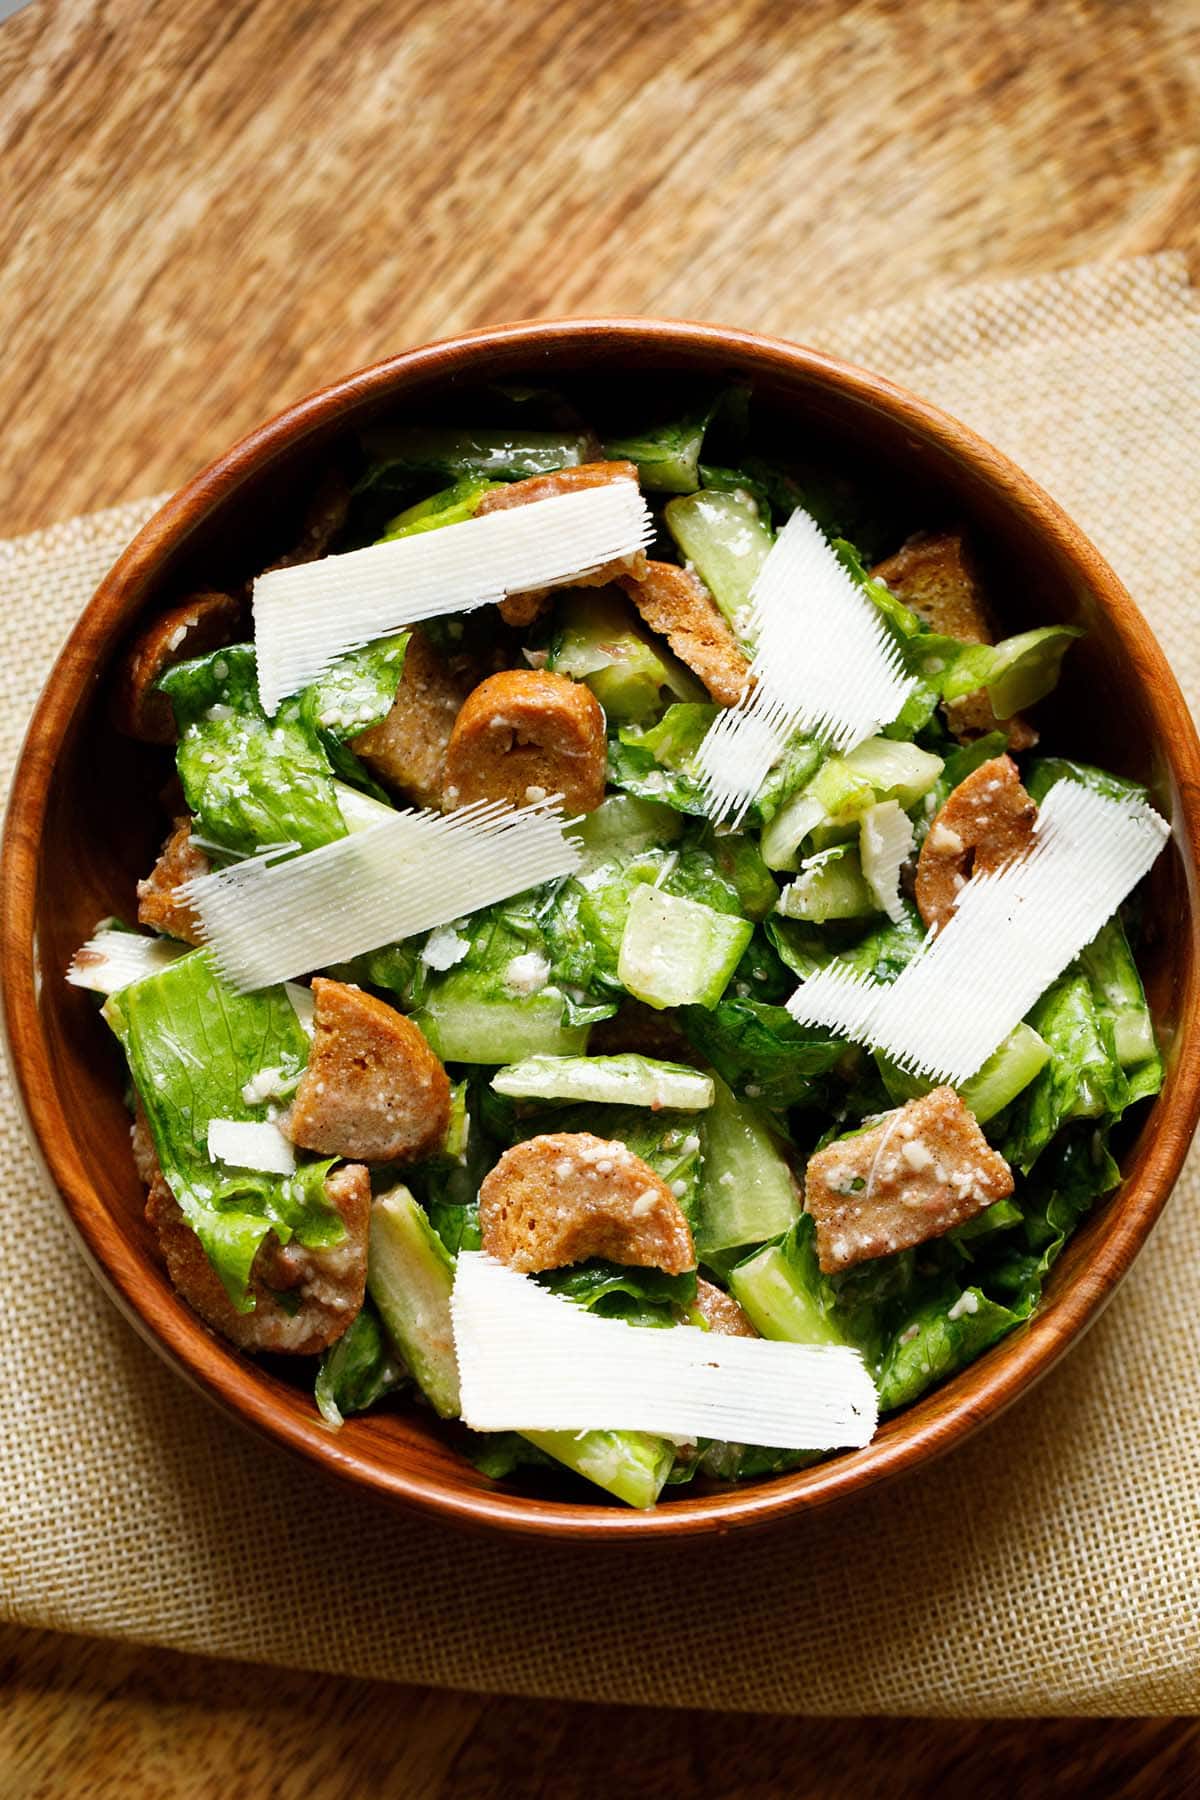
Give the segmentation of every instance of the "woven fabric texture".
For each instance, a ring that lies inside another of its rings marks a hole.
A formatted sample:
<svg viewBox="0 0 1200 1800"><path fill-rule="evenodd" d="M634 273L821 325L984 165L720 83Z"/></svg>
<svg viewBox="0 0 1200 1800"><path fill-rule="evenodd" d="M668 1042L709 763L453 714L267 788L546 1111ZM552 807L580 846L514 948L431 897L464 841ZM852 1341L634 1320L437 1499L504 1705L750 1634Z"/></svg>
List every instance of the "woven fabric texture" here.
<svg viewBox="0 0 1200 1800"><path fill-rule="evenodd" d="M170 1374L102 1298L72 1246L54 1198L43 1190L7 1085L0 1097L0 1153L6 1173L0 1268L5 1431L0 1435L0 1613L15 1621L356 1675L550 1696L815 1714L1163 1714L1200 1709L1197 1495L1200 1490L1200 1165L1194 1156L1158 1231L1111 1306L1077 1351L1021 1405L947 1459L862 1501L766 1535L655 1551L472 1539L348 1493L242 1433ZM1193 702L1200 696L1200 643L1190 613L1200 554L1200 316L1181 258L1165 256L946 296L807 334L828 348L897 377L968 421L1034 473L1092 535L1147 612ZM0 545L0 751L6 771L55 647L105 568L154 506L146 501Z"/></svg>

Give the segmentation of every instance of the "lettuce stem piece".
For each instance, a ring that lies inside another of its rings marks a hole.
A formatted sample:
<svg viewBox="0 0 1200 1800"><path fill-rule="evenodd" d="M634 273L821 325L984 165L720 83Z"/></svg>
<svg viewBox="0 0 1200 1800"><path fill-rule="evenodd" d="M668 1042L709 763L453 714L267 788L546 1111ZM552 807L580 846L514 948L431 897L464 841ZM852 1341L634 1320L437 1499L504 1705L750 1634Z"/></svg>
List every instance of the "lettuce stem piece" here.
<svg viewBox="0 0 1200 1800"><path fill-rule="evenodd" d="M619 954L618 975L628 992L657 1009L690 1004L713 1007L719 1000L754 932L751 922L643 883L636 887L631 897Z"/></svg>
<svg viewBox="0 0 1200 1800"><path fill-rule="evenodd" d="M689 562L709 589L722 613L737 631L740 617L750 601L751 591L775 539L748 495L704 490L671 500L665 508L665 521L684 559Z"/></svg>
<svg viewBox="0 0 1200 1800"><path fill-rule="evenodd" d="M368 1288L389 1335L433 1408L444 1418L457 1417L460 1409L458 1372L450 1307L455 1264L409 1190L401 1185L373 1202L368 1259ZM674 1446L667 1441L644 1433L608 1431L522 1433L539 1449L628 1504L643 1508L654 1504L674 1461Z"/></svg>
<svg viewBox="0 0 1200 1800"><path fill-rule="evenodd" d="M723 1081L716 1079L714 1105L704 1114L700 1127L703 1156L695 1238L701 1257L777 1237L794 1223L800 1206L790 1169L771 1130L766 1112L750 1103L737 1100Z"/></svg>

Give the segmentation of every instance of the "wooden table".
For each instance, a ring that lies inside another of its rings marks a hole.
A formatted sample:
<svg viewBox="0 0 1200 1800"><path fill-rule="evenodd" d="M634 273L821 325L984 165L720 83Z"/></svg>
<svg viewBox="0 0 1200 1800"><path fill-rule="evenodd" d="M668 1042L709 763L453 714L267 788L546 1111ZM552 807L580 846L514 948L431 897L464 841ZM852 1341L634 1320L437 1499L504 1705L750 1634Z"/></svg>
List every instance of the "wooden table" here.
<svg viewBox="0 0 1200 1800"><path fill-rule="evenodd" d="M351 0L302 6L283 0L36 0L0 26L0 415L5 421L0 536L174 484L259 418L332 373L464 325L537 314L623 311L704 316L800 336L834 314L912 297L932 287L1200 243L1200 22L1192 0L941 3L640 0ZM778 1794L1031 1793L1053 1766L1064 1792L1158 1796L1200 1788L1200 1726L1159 1723L972 1725L745 1720L446 1695L240 1667L7 1629L0 1636L0 1788L6 1795L447 1793Z"/></svg>

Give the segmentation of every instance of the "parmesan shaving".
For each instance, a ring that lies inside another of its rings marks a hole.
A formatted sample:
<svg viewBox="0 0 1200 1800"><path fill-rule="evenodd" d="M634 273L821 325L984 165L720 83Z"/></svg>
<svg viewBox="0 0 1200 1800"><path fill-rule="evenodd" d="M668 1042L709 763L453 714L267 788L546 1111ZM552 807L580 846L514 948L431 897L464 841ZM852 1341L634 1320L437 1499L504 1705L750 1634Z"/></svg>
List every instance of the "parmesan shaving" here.
<svg viewBox="0 0 1200 1800"><path fill-rule="evenodd" d="M904 917L904 907L899 887L900 870L912 851L914 838L911 822L896 800L888 800L871 807L863 816L860 828L860 849L863 874L875 900L893 923L900 923Z"/></svg>
<svg viewBox="0 0 1200 1800"><path fill-rule="evenodd" d="M506 595L564 584L644 549L653 538L653 522L635 481L620 479L597 487L559 495L343 554L267 572L255 580L253 601L260 695L266 713L273 714L282 700L315 679L339 655L422 620L501 601Z"/></svg>
<svg viewBox="0 0 1200 1800"><path fill-rule="evenodd" d="M72 985L108 995L158 972L189 950L189 946L161 938L144 936L127 931L102 929L77 950L67 970L66 979Z"/></svg>
<svg viewBox="0 0 1200 1800"><path fill-rule="evenodd" d="M581 856L577 844L564 835L561 812L550 801L517 809L495 801L450 813L398 811L371 827L282 862L268 853L193 879L181 891L199 915L203 936L223 979L240 992L250 991L328 966L451 921L576 870Z"/></svg>
<svg viewBox="0 0 1200 1800"><path fill-rule="evenodd" d="M798 507L779 534L754 585L746 636L754 642L753 686L744 699L718 716L700 747L696 764L707 809L713 818L739 821L790 737L799 730L845 752L897 717L914 685L877 608L841 562L813 517Z"/></svg>
<svg viewBox="0 0 1200 1800"><path fill-rule="evenodd" d="M228 1119L213 1119L208 1123L207 1146L210 1159L238 1168L285 1175L294 1173L296 1166L294 1148L275 1124L267 1121L240 1121Z"/></svg>
<svg viewBox="0 0 1200 1800"><path fill-rule="evenodd" d="M787 1005L794 1018L883 1051L915 1076L958 1086L975 1074L1046 989L1092 939L1154 863L1171 831L1165 820L1139 799L1112 799L1065 778L1051 788L1039 811L1033 844L1024 857L967 881L943 930L927 940L892 985L883 985L833 962L803 982Z"/></svg>
<svg viewBox="0 0 1200 1800"><path fill-rule="evenodd" d="M633 1430L689 1441L702 1437L816 1450L863 1446L871 1441L878 1420L874 1383L857 1351L840 1346L799 1344L723 1335L688 1326L645 1330L585 1311L482 1253L464 1251L458 1255L451 1307L464 1421L476 1430Z"/></svg>

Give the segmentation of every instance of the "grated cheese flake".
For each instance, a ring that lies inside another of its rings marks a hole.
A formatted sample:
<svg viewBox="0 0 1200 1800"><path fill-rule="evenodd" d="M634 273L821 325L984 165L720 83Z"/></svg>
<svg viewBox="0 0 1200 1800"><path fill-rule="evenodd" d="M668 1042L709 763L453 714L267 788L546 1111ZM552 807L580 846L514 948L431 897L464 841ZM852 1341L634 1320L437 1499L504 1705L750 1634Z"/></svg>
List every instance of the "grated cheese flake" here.
<svg viewBox="0 0 1200 1800"><path fill-rule="evenodd" d="M877 608L836 555L815 519L798 507L777 536L754 586L745 636L756 643L751 670L755 682L741 701L718 716L700 746L696 764L709 816L738 823L789 739L798 730L844 753L895 719L915 686Z"/></svg>
<svg viewBox="0 0 1200 1800"><path fill-rule="evenodd" d="M899 886L900 870L912 851L914 840L912 823L895 799L877 803L863 814L860 827L860 849L863 874L875 900L893 923L900 923L904 917L904 907Z"/></svg>
<svg viewBox="0 0 1200 1800"><path fill-rule="evenodd" d="M653 522L635 481L622 479L593 488L558 495L424 532L262 574L254 584L253 602L260 696L264 709L272 715L282 700L315 679L339 655L422 620L498 602L510 594L563 584L644 549L653 537Z"/></svg>
<svg viewBox="0 0 1200 1800"><path fill-rule="evenodd" d="M207 1133L207 1146L210 1160L221 1162L233 1167L287 1175L295 1172L296 1162L293 1146L274 1123L267 1121L242 1121L227 1119L214 1119L209 1122Z"/></svg>
<svg viewBox="0 0 1200 1800"><path fill-rule="evenodd" d="M573 873L581 860L578 845L564 834L562 814L552 801L517 809L490 801L449 814L398 810L373 826L282 862L270 852L193 879L181 890L199 916L203 938L223 979L242 993L281 982L439 926L549 880Z"/></svg>
<svg viewBox="0 0 1200 1800"><path fill-rule="evenodd" d="M840 1346L799 1344L722 1335L687 1326L648 1330L585 1311L481 1252L459 1253L451 1306L464 1421L476 1430L634 1430L688 1441L701 1437L819 1450L869 1444L877 1423L876 1389L858 1351Z"/></svg>
<svg viewBox="0 0 1200 1800"><path fill-rule="evenodd" d="M978 1071L1045 990L1092 939L1154 863L1171 831L1165 820L1140 799L1108 797L1065 778L1051 788L1039 810L1033 844L1025 856L967 880L943 929L929 938L892 984L886 986L832 962L804 981L787 1004L792 1017L885 1052L908 1071L930 1081L960 1085Z"/></svg>
<svg viewBox="0 0 1200 1800"><path fill-rule="evenodd" d="M67 970L66 979L71 985L108 995L158 972L189 950L189 946L165 938L145 936L129 931L113 929L101 929L77 950Z"/></svg>

